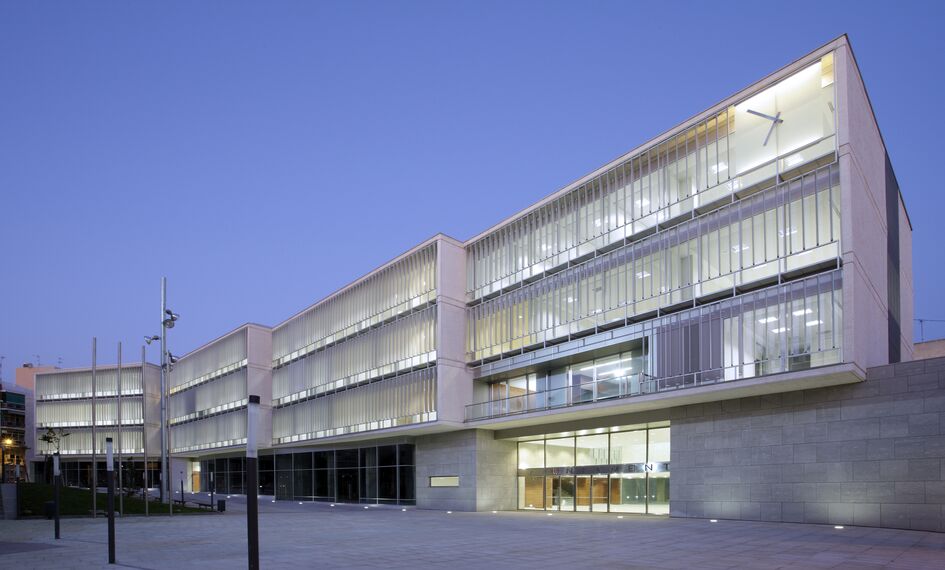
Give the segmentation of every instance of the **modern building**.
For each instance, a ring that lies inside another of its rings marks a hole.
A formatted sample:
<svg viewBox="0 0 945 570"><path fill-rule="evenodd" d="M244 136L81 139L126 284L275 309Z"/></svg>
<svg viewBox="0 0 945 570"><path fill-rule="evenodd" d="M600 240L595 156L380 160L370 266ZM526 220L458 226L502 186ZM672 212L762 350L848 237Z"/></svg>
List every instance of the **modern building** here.
<svg viewBox="0 0 945 570"><path fill-rule="evenodd" d="M277 499L410 504L420 507L471 511L509 509L657 514L945 529L945 361L909 362L913 357L911 224L847 36L839 37L465 242L435 236L271 329L248 324L184 356L170 375L171 452L187 489L243 493L247 395L262 396L259 486Z"/></svg>
<svg viewBox="0 0 945 570"><path fill-rule="evenodd" d="M211 485L225 493L245 493L243 457L227 458L246 446L248 394L259 395L263 403L259 419L259 441L271 441L271 332L269 328L253 324L247 324L183 356L170 371L168 386L168 420L170 425L171 487L177 489L182 478L186 489L210 489ZM213 457L224 455L218 467Z"/></svg>
<svg viewBox="0 0 945 570"><path fill-rule="evenodd" d="M28 467L32 458L32 412L33 396L30 390L0 382L0 482L11 482L19 479L28 478Z"/></svg>
<svg viewBox="0 0 945 570"><path fill-rule="evenodd" d="M15 369L15 382L17 386L31 391L35 391L35 378L36 374L58 369L54 366L38 366L28 362Z"/></svg>
<svg viewBox="0 0 945 570"><path fill-rule="evenodd" d="M46 480L51 473L50 457L57 451L61 453L63 484L68 485L90 486L93 481L93 458L96 469L95 482L106 482L105 441L109 437L114 439L116 459L121 459L122 485L129 487L141 487L146 472L148 476L148 487L156 487L160 470L160 414L159 401L160 371L155 365L138 363L121 366L110 365L93 368L58 369L37 374L35 378L35 426L36 456L41 459L35 464L35 480ZM53 441L43 441L47 433L54 436ZM145 471L145 453L148 457Z"/></svg>

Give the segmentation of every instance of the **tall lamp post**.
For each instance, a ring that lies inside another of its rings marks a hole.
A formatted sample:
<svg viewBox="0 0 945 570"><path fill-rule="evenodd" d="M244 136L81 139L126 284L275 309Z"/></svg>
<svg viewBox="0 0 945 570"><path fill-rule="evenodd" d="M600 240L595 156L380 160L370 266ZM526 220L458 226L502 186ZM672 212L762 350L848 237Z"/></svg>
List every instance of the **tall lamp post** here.
<svg viewBox="0 0 945 570"><path fill-rule="evenodd" d="M147 511L147 501L149 498L148 470L147 435L147 422L143 420L143 431L142 431L144 447L144 467L145 474L144 481L146 502L145 506ZM144 372L146 361L146 347L142 345L142 384L144 381ZM144 336L145 343L149 345L153 342L160 340L160 336L156 335ZM142 402L143 415L146 414L147 404L146 394L143 394ZM163 483L159 483L158 487L159 493L159 501L163 503ZM162 451L163 449L163 430L162 432ZM163 476L163 463L162 465L162 478ZM163 460L163 450L161 456Z"/></svg>
<svg viewBox="0 0 945 570"><path fill-rule="evenodd" d="M169 436L167 411L168 375L178 359L171 355L167 347L168 329L173 328L180 315L167 308L167 278L162 276L161 287L161 335L146 336L145 340L147 344L160 340L161 347L160 364L160 403L161 459L160 498L162 502L167 498L170 514L173 514L173 504L170 473L169 452Z"/></svg>

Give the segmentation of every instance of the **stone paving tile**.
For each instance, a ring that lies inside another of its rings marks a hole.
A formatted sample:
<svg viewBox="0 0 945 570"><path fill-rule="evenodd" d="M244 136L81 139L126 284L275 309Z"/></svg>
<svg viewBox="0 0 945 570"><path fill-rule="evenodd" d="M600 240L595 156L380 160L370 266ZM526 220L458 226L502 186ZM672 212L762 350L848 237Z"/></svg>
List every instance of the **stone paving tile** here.
<svg viewBox="0 0 945 570"><path fill-rule="evenodd" d="M709 522L705 520L628 516L618 520L614 515L556 513L552 518L535 512L453 513L384 507L365 509L355 506L274 502L260 502L260 539L262 568L432 568L500 570L504 568L542 567L575 569L592 566L607 568L753 569L806 568L945 568L945 534L855 527L837 530L830 526L733 521ZM117 523L118 559L120 566L142 569L227 568L246 567L245 506L238 497L231 497L225 514L120 519ZM0 568L106 568L106 525L104 519L63 519L61 541L53 540L50 520L0 521L0 537L17 545L4 548L0 542Z"/></svg>

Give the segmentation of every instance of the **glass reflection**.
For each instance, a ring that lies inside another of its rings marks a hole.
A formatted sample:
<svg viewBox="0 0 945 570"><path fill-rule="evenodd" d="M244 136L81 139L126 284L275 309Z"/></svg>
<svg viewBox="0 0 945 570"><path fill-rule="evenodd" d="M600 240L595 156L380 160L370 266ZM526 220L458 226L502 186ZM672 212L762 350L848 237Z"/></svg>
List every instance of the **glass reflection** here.
<svg viewBox="0 0 945 570"><path fill-rule="evenodd" d="M600 433L518 443L518 508L528 510L669 514L670 427L662 427L607 433Z"/></svg>

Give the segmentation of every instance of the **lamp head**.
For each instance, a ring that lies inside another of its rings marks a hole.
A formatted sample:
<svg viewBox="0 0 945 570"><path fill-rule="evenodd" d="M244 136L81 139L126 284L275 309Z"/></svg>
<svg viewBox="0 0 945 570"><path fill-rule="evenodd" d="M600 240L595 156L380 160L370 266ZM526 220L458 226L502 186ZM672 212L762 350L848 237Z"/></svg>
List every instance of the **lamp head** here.
<svg viewBox="0 0 945 570"><path fill-rule="evenodd" d="M173 312L169 309L166 309L165 312L166 316L162 323L165 328L173 328L175 323L180 317L180 315Z"/></svg>

